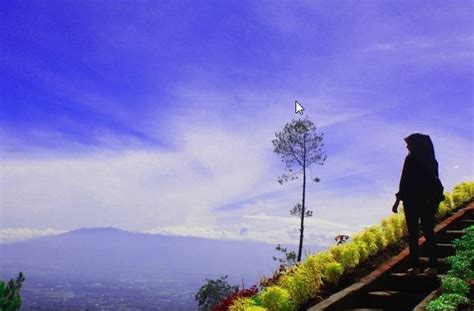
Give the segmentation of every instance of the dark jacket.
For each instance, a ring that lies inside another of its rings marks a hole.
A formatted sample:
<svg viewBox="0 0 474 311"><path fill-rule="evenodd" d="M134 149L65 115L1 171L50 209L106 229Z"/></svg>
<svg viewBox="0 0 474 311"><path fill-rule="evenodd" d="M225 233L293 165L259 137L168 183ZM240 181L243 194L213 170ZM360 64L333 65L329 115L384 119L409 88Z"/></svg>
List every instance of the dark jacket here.
<svg viewBox="0 0 474 311"><path fill-rule="evenodd" d="M438 177L438 164L436 160L428 165L417 159L412 153L406 156L400 181L399 192L395 194L397 198L405 203L420 204L426 203L430 198L430 192L429 188L433 177Z"/></svg>

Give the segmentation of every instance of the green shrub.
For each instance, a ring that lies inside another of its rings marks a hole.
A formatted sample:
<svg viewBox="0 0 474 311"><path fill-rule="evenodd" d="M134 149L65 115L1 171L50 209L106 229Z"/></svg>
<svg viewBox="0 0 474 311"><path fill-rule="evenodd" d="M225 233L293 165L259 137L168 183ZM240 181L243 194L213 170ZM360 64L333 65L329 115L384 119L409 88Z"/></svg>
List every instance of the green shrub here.
<svg viewBox="0 0 474 311"><path fill-rule="evenodd" d="M355 244L359 251L360 259L359 257L359 262L361 263L367 260L369 256L369 252L367 244L360 240L359 240L351 242Z"/></svg>
<svg viewBox="0 0 474 311"><path fill-rule="evenodd" d="M459 206L468 201L472 198L471 192L470 189L471 187L467 184L469 183L462 183L455 186L452 193L452 199L455 206Z"/></svg>
<svg viewBox="0 0 474 311"><path fill-rule="evenodd" d="M259 306L258 306L254 300L250 298L246 297L240 297L236 300L235 300L228 310L231 311L265 311L268 310L263 307Z"/></svg>
<svg viewBox="0 0 474 311"><path fill-rule="evenodd" d="M344 267L352 268L356 267L359 263L360 259L359 249L358 249L356 244L352 243L351 243L344 245L344 250L342 254L342 262L340 262L343 266Z"/></svg>
<svg viewBox="0 0 474 311"><path fill-rule="evenodd" d="M454 305L449 302L448 302L443 299L439 299L442 297L440 297L436 299L431 301L428 305L427 307L427 311L455 311L457 310L457 306Z"/></svg>
<svg viewBox="0 0 474 311"><path fill-rule="evenodd" d="M446 206L448 210L452 211L455 207L454 202L453 204L452 194L447 192L444 193L445 199L442 203L444 203Z"/></svg>
<svg viewBox="0 0 474 311"><path fill-rule="evenodd" d="M368 230L374 234L375 239L375 243L377 246L377 252L384 249L388 244L388 243L383 234L382 230L379 226L375 226L375 225L370 227L366 230Z"/></svg>
<svg viewBox="0 0 474 311"><path fill-rule="evenodd" d="M466 296L469 292L469 287L467 283L463 280L457 277L448 275L449 276L446 276L442 277L442 284L441 286L443 290L443 292L450 293L461 294L459 295Z"/></svg>
<svg viewBox="0 0 474 311"><path fill-rule="evenodd" d="M25 277L21 271L18 276L15 280L11 279L6 285L4 281L0 281L0 311L10 311L19 310L21 306L22 301L19 292L25 280Z"/></svg>
<svg viewBox="0 0 474 311"><path fill-rule="evenodd" d="M342 275L343 275L344 270L343 265L337 262L333 262L333 263L328 264L326 272L324 279L328 281L330 283L337 284L337 283Z"/></svg>
<svg viewBox="0 0 474 311"><path fill-rule="evenodd" d="M469 299L465 297L458 294L447 293L443 293L442 295L428 304L427 309L429 311L453 311L457 310L457 306L462 304L466 304L469 303Z"/></svg>
<svg viewBox="0 0 474 311"><path fill-rule="evenodd" d="M317 253L318 254L308 256L308 259L312 259L316 265L320 266L322 271L323 271L323 275L326 274L326 270L327 266L331 263L336 262L335 259L331 253L327 250L326 251L322 251Z"/></svg>
<svg viewBox="0 0 474 311"><path fill-rule="evenodd" d="M404 236L408 233L407 230L405 216L403 212L399 213L389 216L389 220L393 225L396 230L398 238L396 239L399 239Z"/></svg>
<svg viewBox="0 0 474 311"><path fill-rule="evenodd" d="M318 291L322 284L323 273L326 272L325 269L328 264L324 265L318 257L310 255L306 259L305 261L300 264L297 268L302 273L306 276L307 283L310 293L310 297L314 297L317 295Z"/></svg>
<svg viewBox="0 0 474 311"><path fill-rule="evenodd" d="M470 231L466 231L468 232L465 234L460 238L459 238L452 242L457 253L459 251L462 252L467 251L474 250L474 232Z"/></svg>
<svg viewBox="0 0 474 311"><path fill-rule="evenodd" d="M453 242L456 250L455 255L447 258L452 269L448 271L448 276L442 277L441 286L443 290L443 294L435 300L431 301L427 307L427 311L433 311L444 310L442 311L457 310L459 304L465 304L469 303L469 299L464 296L469 294L470 289L468 284L466 281L474 278L474 273L472 269L474 257L473 247L474 239L474 226L470 226L466 230L468 233Z"/></svg>
<svg viewBox="0 0 474 311"><path fill-rule="evenodd" d="M290 294L285 289L278 286L273 286L266 288L256 296L259 298L257 299L261 306L266 308L270 311L291 311L296 310L291 300Z"/></svg>
<svg viewBox="0 0 474 311"><path fill-rule="evenodd" d="M464 198L464 202L469 201L474 195L474 182L464 182L459 184L454 187L453 192L461 193L463 198Z"/></svg>
<svg viewBox="0 0 474 311"><path fill-rule="evenodd" d="M473 278L474 274L471 268L472 266L472 258L470 258L461 253L453 256L449 256L447 259L449 263L451 266L451 270L447 271L451 275L456 276L462 279L466 279Z"/></svg>
<svg viewBox="0 0 474 311"><path fill-rule="evenodd" d="M312 293L309 280L310 278L307 274L303 269L296 269L292 275L285 275L278 281L278 285L284 289L289 293L291 299L296 306L298 306L302 304L312 297Z"/></svg>
<svg viewBox="0 0 474 311"><path fill-rule="evenodd" d="M318 267L321 272L322 281L330 283L336 283L338 279L337 275L338 273L336 267L340 266L342 270L341 276L343 272L343 266L337 263L332 255L329 251L323 251L313 255L308 256L307 260L310 260L314 266Z"/></svg>
<svg viewBox="0 0 474 311"><path fill-rule="evenodd" d="M447 202L447 199L444 199L446 200L440 203L436 213L435 216L436 219L440 219L444 218L450 213L452 209ZM446 198L446 193L445 196Z"/></svg>
<svg viewBox="0 0 474 311"><path fill-rule="evenodd" d="M210 310L214 307L218 305L220 301L226 298L238 290L238 286L233 286L229 284L227 280L227 274L215 280L210 279L206 279L206 283L200 288L195 296L195 300L198 302L199 310Z"/></svg>
<svg viewBox="0 0 474 311"><path fill-rule="evenodd" d="M360 256L356 243L353 242L349 243L335 246L330 249L330 253L333 255L334 259L342 265L344 269L353 268L359 264Z"/></svg>
<svg viewBox="0 0 474 311"><path fill-rule="evenodd" d="M366 246L369 256L376 254L378 252L379 248L377 244L377 238L375 235L375 233L368 229L365 229L360 233L354 236L353 239L354 242L360 241L364 243Z"/></svg>
<svg viewBox="0 0 474 311"><path fill-rule="evenodd" d="M381 222L382 233L388 244L389 246L397 241L396 227L395 229L392 223L390 223L388 218L384 218L386 219L382 219Z"/></svg>
<svg viewBox="0 0 474 311"><path fill-rule="evenodd" d="M450 273L455 276L464 279L474 278L474 272L472 268L474 263L474 234L473 230L474 226L471 226L465 230L469 233L453 241L453 244L456 251L455 255L447 258L448 262L450 263L451 267Z"/></svg>

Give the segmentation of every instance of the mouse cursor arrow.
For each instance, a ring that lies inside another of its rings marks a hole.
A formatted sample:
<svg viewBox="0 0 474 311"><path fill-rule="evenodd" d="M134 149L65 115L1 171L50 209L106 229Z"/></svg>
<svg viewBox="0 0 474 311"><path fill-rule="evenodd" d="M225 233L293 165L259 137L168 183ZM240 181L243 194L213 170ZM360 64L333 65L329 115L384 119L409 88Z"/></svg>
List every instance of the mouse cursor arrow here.
<svg viewBox="0 0 474 311"><path fill-rule="evenodd" d="M295 111L296 115L298 113L302 115L303 115L304 107L302 106L301 105L296 99L295 101Z"/></svg>

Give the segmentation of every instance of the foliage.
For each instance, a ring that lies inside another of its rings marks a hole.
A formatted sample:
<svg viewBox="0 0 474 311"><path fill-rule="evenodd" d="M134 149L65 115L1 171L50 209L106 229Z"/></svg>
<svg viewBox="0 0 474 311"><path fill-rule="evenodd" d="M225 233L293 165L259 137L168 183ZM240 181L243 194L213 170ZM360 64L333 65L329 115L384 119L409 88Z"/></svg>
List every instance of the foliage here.
<svg viewBox="0 0 474 311"><path fill-rule="evenodd" d="M305 262L307 261L312 264L315 268L319 270L317 273L320 273L322 282L337 283L338 280L344 269L340 263L336 262L332 254L328 251L323 251L313 255L309 255Z"/></svg>
<svg viewBox="0 0 474 311"><path fill-rule="evenodd" d="M452 194L447 192L444 193L445 199L443 202L444 203L448 206L446 207L451 210L455 208L455 206L452 198Z"/></svg>
<svg viewBox="0 0 474 311"><path fill-rule="evenodd" d="M359 250L356 243L347 243L349 244L340 245L332 247L330 251L334 258L337 262L341 263L344 269L353 268L359 264L360 256Z"/></svg>
<svg viewBox="0 0 474 311"><path fill-rule="evenodd" d="M383 235L388 244L389 245L395 243L397 240L397 235L394 226L388 221L388 217L387 219L383 219L381 222L381 226Z"/></svg>
<svg viewBox="0 0 474 311"><path fill-rule="evenodd" d="M393 214L388 217L388 221L393 227L398 240L399 239L408 233L406 225L406 221L405 218L404 213L396 213L398 214Z"/></svg>
<svg viewBox="0 0 474 311"><path fill-rule="evenodd" d="M0 281L0 310L4 311L8 311L19 310L21 306L22 301L19 292L25 280L25 277L21 271L18 276L15 280L11 279L6 285L4 281Z"/></svg>
<svg viewBox="0 0 474 311"><path fill-rule="evenodd" d="M378 252L379 248L377 244L377 238L374 232L368 229L365 229L360 233L354 236L353 239L354 242L362 242L366 247L369 256L376 254Z"/></svg>
<svg viewBox="0 0 474 311"><path fill-rule="evenodd" d="M448 261L451 267L446 277L442 277L442 284L443 294L436 299L430 302L427 308L428 311L449 310L457 310L460 304L469 304L469 299L465 297L469 294L469 288L468 281L474 279L474 272L472 268L474 261L474 226L466 227L467 234L453 242L456 251L454 256L448 257Z"/></svg>
<svg viewBox="0 0 474 311"><path fill-rule="evenodd" d="M301 217L301 216L303 212L302 204L300 203L296 203L292 210L290 210L290 214L293 216L296 216ZM305 208L304 217L312 217L314 212L306 209Z"/></svg>
<svg viewBox="0 0 474 311"><path fill-rule="evenodd" d="M468 232L460 238L452 242L456 251L455 255L446 258L451 266L450 274L466 280L474 278L474 272L472 268L474 261L474 226L471 226L465 230Z"/></svg>
<svg viewBox="0 0 474 311"><path fill-rule="evenodd" d="M272 142L275 148L274 152L280 155L283 163L285 163L285 169L288 173L283 174L279 181L281 183L291 180L296 179L295 175L299 172L293 173L295 169L301 170L309 167L313 164L323 164L326 158L326 156L322 150L323 144L322 142L324 134L317 134L315 124L307 118L304 119L292 120L292 122L286 124L281 132L275 133L276 139L272 140Z"/></svg>
<svg viewBox="0 0 474 311"><path fill-rule="evenodd" d="M388 243L385 237L384 237L382 229L378 226L374 226L376 225L369 227L366 229L372 233L373 233L375 239L375 243L377 247L377 251L385 249L385 248L388 244Z"/></svg>
<svg viewBox="0 0 474 311"><path fill-rule="evenodd" d="M360 240L359 240L351 242L357 247L360 256L359 261L359 263L361 263L367 260L369 257L370 256L369 251L367 244Z"/></svg>
<svg viewBox="0 0 474 311"><path fill-rule="evenodd" d="M277 260L281 263L291 266L295 265L296 263L296 253L293 251L288 251L287 248L282 247L279 243L278 245L275 249L280 252L284 254L285 258L284 259L273 256L273 260Z"/></svg>
<svg viewBox="0 0 474 311"><path fill-rule="evenodd" d="M465 304L469 303L469 300L465 297L458 294L452 294L444 293L439 297L428 304L427 309L429 311L456 311L459 304Z"/></svg>
<svg viewBox="0 0 474 311"><path fill-rule="evenodd" d="M321 263L320 258L313 256L309 256L305 261L301 263L297 270L305 275L307 283L309 289L309 293L310 297L315 297L318 291L322 284L323 272L324 267Z"/></svg>
<svg viewBox="0 0 474 311"><path fill-rule="evenodd" d="M252 299L248 297L238 297L233 303L231 306L228 306L228 309L223 309L221 310L238 311L266 311L267 309L257 305L255 301Z"/></svg>
<svg viewBox="0 0 474 311"><path fill-rule="evenodd" d="M459 278L455 276L448 275L443 277L442 278L442 285L441 286L444 292L449 293L454 293L459 294L463 296L466 296L469 292L469 287L467 283L462 279Z"/></svg>
<svg viewBox="0 0 474 311"><path fill-rule="evenodd" d="M444 201L440 203L436 213L435 216L436 219L440 219L446 217L451 211L451 205L447 199L447 197ZM445 197L446 197L446 193L445 192Z"/></svg>
<svg viewBox="0 0 474 311"><path fill-rule="evenodd" d="M274 272L272 276L268 278L266 277L261 277L260 282L260 284L261 288L268 287L274 285L276 285L281 278L285 275L289 275L293 273L296 268L296 266L294 266L280 265L278 271Z"/></svg>
<svg viewBox="0 0 474 311"><path fill-rule="evenodd" d="M214 280L210 279L206 279L206 283L200 288L198 292L195 296L195 299L198 303L199 309L205 311L211 310L218 305L221 301L229 296L234 293L238 291L238 286L233 286L229 284L226 280L228 276L226 275Z"/></svg>
<svg viewBox="0 0 474 311"><path fill-rule="evenodd" d="M271 311L292 311L296 309L294 305L291 300L290 295L287 290L281 287L277 286L273 286L266 288L263 292L259 293L257 300L261 305Z"/></svg>
<svg viewBox="0 0 474 311"><path fill-rule="evenodd" d="M289 293L291 299L297 306L305 302L312 297L310 277L306 271L302 269L296 269L292 275L285 275L278 281L278 285Z"/></svg>
<svg viewBox="0 0 474 311"><path fill-rule="evenodd" d="M331 283L336 284L338 282L344 271L344 268L341 263L335 262L328 264L325 275L324 274L324 279Z"/></svg>
<svg viewBox="0 0 474 311"><path fill-rule="evenodd" d="M469 252L474 250L474 230L473 232L471 228L466 229L467 233L460 238L455 240L453 243L456 252ZM474 226L470 226L473 227L474 227Z"/></svg>
<svg viewBox="0 0 474 311"><path fill-rule="evenodd" d="M233 293L229 296L221 301L218 305L213 308L212 307L212 311L224 311L228 310L230 306L235 306L236 301L244 301L244 298L249 298L253 296L258 293L258 289L256 284L250 287L250 288L241 290Z"/></svg>
<svg viewBox="0 0 474 311"><path fill-rule="evenodd" d="M403 213L399 213L397 214L393 214L381 220L381 228L384 239L385 238L387 245L392 244L396 242L405 235L407 234L406 221ZM380 241L380 245L384 243L383 241Z"/></svg>
<svg viewBox="0 0 474 311"><path fill-rule="evenodd" d="M466 183L461 183L455 186L452 193L452 199L455 206L458 206L463 204L468 201L473 197L474 193L472 192L473 188L472 183L464 182Z"/></svg>
<svg viewBox="0 0 474 311"><path fill-rule="evenodd" d="M471 264L467 257L459 256L452 256L448 258L449 264L450 262L452 269L448 271L452 274L464 279L469 278L473 278L474 276L471 269L470 270Z"/></svg>

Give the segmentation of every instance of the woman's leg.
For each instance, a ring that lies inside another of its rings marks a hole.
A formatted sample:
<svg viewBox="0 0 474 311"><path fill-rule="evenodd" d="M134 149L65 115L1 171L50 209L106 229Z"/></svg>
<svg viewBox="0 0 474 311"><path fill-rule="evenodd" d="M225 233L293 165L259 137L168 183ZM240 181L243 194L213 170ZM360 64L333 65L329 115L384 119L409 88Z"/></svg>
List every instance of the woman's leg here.
<svg viewBox="0 0 474 311"><path fill-rule="evenodd" d="M426 241L427 252L429 257L429 266L432 268L436 268L437 266L436 241L434 231L434 214L432 211L435 209L427 208L423 210L421 216L421 224L422 228Z"/></svg>
<svg viewBox="0 0 474 311"><path fill-rule="evenodd" d="M419 223L418 219L419 219L417 212L416 214L415 206L407 205L404 201L404 211L408 232L409 238L409 247L410 255L409 255L411 267L415 268L419 268L419 247L418 243L419 237Z"/></svg>

